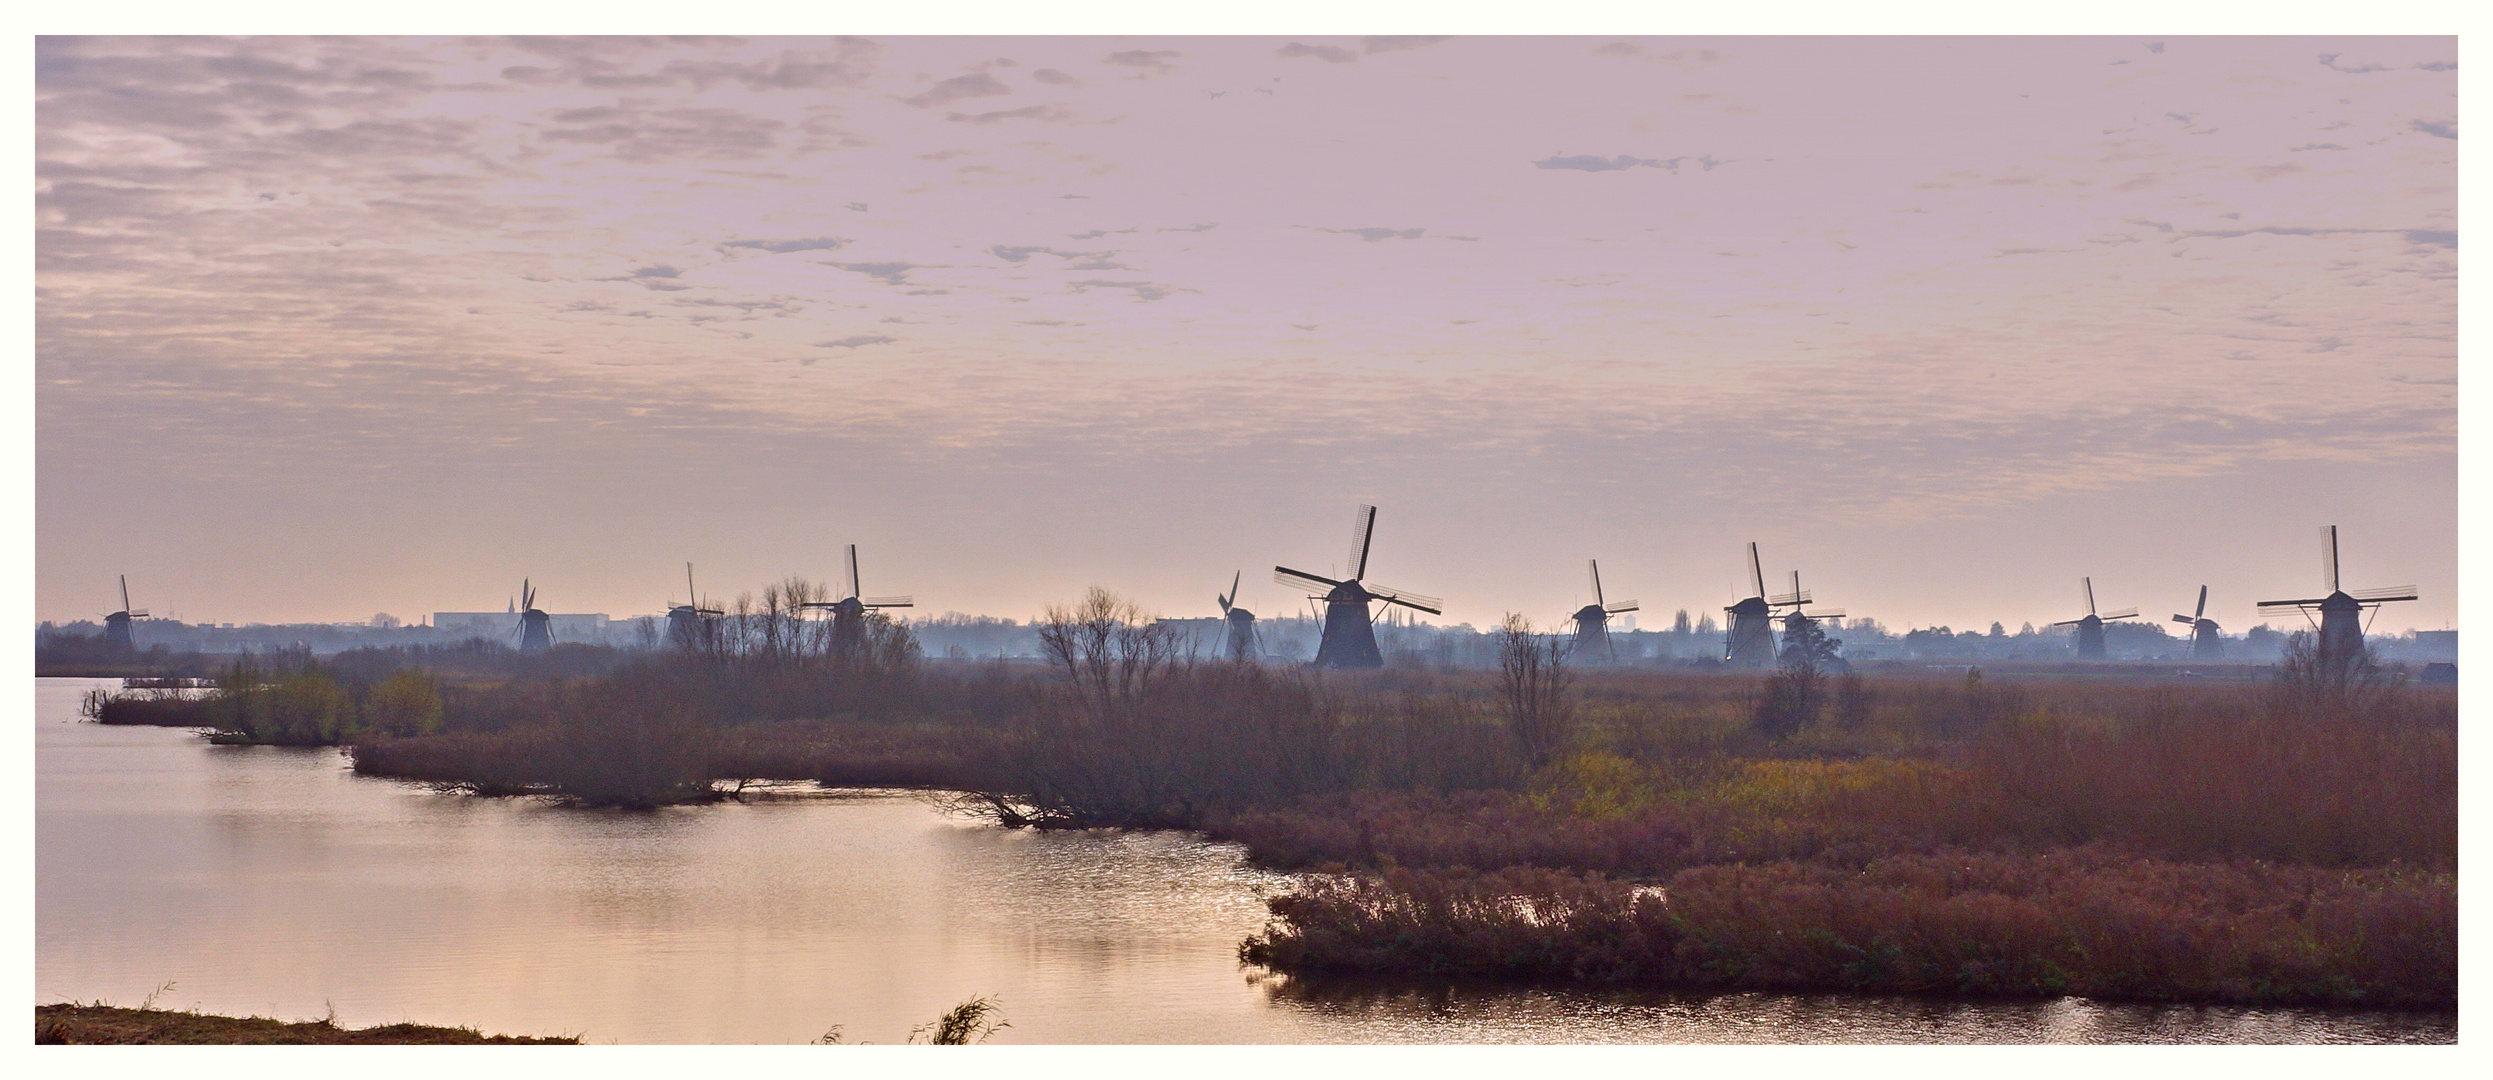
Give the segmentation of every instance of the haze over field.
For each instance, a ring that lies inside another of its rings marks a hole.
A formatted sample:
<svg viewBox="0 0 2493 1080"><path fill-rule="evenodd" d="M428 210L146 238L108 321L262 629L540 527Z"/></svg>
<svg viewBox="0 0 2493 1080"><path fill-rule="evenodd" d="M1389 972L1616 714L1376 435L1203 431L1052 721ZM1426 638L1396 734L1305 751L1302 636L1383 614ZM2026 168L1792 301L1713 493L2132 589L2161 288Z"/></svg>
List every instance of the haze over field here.
<svg viewBox="0 0 2493 1080"><path fill-rule="evenodd" d="M1446 620L1486 624L1513 609L1550 623L1587 599L1582 560L1653 614L1729 603L1755 539L1773 576L1798 566L1821 601L1898 626L2075 618L2084 574L2103 606L2180 611L2209 583L2209 615L2238 633L2257 602L2319 588L2318 525L2340 524L2348 586L2418 584L2374 629L2456 625L2456 46L2454 39L1331 39L39 40L37 46L37 618L68 620L113 610L117 573L158 616L267 622L499 608L527 575L553 611L653 612L679 593L685 559L722 595L792 574L831 580L839 544L859 543L868 592L914 593L920 606L1022 617L1101 582L1169 615L1205 615L1237 569L1251 610L1304 609L1268 568L1338 569L1355 502L1381 505L1371 581L1448 598Z"/></svg>

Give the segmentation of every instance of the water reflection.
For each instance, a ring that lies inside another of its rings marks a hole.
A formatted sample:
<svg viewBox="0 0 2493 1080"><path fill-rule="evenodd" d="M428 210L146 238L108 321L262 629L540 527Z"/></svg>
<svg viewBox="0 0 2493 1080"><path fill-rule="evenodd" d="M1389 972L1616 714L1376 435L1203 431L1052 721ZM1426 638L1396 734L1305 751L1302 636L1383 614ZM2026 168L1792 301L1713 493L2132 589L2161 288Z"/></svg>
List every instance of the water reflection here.
<svg viewBox="0 0 2493 1080"><path fill-rule="evenodd" d="M822 792L807 785L766 785L729 804L634 813L448 795L409 783L355 779L335 751L210 746L187 732L76 723L84 680L37 682L37 999L136 1002L167 980L179 986L163 1003L229 1013L338 1017L355 1026L412 1019L514 1033L583 1033L596 1042L805 1042L840 1024L851 1041L892 1042L971 994L998 995L1010 1024L996 1041L1052 1043L2046 1041L2453 1041L2454 1015L2109 1006L2084 1001L1983 1003L1873 997L1608 993L1466 984L1281 979L1238 965L1235 945L1265 921L1263 899L1289 882L1242 865L1237 849L1170 834L1008 832L945 815L911 794Z"/></svg>

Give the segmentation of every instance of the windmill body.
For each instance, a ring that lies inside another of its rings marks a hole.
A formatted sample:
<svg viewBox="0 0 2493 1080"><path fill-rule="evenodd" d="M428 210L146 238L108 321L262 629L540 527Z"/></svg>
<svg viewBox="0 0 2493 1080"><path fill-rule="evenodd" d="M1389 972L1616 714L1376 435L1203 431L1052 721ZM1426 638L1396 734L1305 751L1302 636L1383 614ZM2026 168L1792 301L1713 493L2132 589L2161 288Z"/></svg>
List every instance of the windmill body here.
<svg viewBox="0 0 2493 1080"><path fill-rule="evenodd" d="M537 652L550 649L554 643L549 615L535 606L535 595L532 585L524 580L519 604L521 608L517 630L521 652Z"/></svg>
<svg viewBox="0 0 2493 1080"><path fill-rule="evenodd" d="M1790 593L1766 598L1769 608L1790 607L1790 612L1783 617L1784 652L1803 647L1804 643L1817 643L1809 647L1813 650L1832 648L1816 631L1819 621L1844 617L1845 612L1840 609L1816 609L1807 607L1813 600L1812 594L1802 588L1799 573L1796 569L1792 574L1792 588ZM1849 670L1849 665L1829 652L1808 655L1804 661L1813 666L1833 665L1840 670Z"/></svg>
<svg viewBox="0 0 2493 1080"><path fill-rule="evenodd" d="M128 653L137 651L133 630L134 621L148 617L148 611L134 609L130 601L125 574L120 579L121 598L123 602L121 610L105 615L104 632L104 643L108 650L118 653Z"/></svg>
<svg viewBox="0 0 2493 1080"><path fill-rule="evenodd" d="M2218 624L2204 615L2209 589L2203 584L2194 615L2173 614L2172 621L2192 626L2192 643L2190 657L2194 662L2221 659L2223 650L2221 631Z"/></svg>
<svg viewBox="0 0 2493 1080"><path fill-rule="evenodd" d="M868 597L860 595L858 565L856 545L849 543L846 547L845 588L843 596L835 601L804 603L801 608L827 610L832 617L831 650L835 656L853 656L864 644L864 616L872 609L913 607L913 597L907 595Z"/></svg>
<svg viewBox="0 0 2493 1080"><path fill-rule="evenodd" d="M1724 609L1727 615L1726 664L1735 668L1762 670L1775 665L1776 651L1773 627L1773 609L1766 596L1756 543L1750 542L1749 549L1753 594Z"/></svg>
<svg viewBox="0 0 2493 1080"><path fill-rule="evenodd" d="M687 562L687 603L683 605L670 605L667 615L669 645L682 649L694 649L707 639L708 621L723 616L722 610L702 606L693 583L692 563Z"/></svg>
<svg viewBox="0 0 2493 1080"><path fill-rule="evenodd" d="M2103 627L2106 621L2135 617L2137 612L2134 607L2111 613L2098 613L2095 609L2095 602L2091 589L2091 578L2082 578L2082 586L2088 611L2084 617L2050 624L2054 626L2072 626L2076 628L2076 657L2082 661L2101 661L2107 657Z"/></svg>
<svg viewBox="0 0 2493 1080"><path fill-rule="evenodd" d="M1216 597L1226 624L1224 654L1233 661L1248 664L1257 661L1261 655L1253 613L1235 604L1242 572L1233 573L1233 585L1229 592Z"/></svg>
<svg viewBox="0 0 2493 1080"><path fill-rule="evenodd" d="M1314 666L1335 669L1377 669L1384 663L1376 643L1369 604L1376 601L1441 615L1442 600L1363 582L1373 531L1376 507L1362 504L1355 516L1352 554L1349 580L1336 580L1276 565L1275 580L1283 585L1315 591L1320 589L1326 604L1324 626Z"/></svg>
<svg viewBox="0 0 2493 1080"><path fill-rule="evenodd" d="M1605 601L1598 572L1597 560L1587 560L1593 594L1593 602L1579 609L1570 616L1577 627L1572 652L1580 664L1616 663L1615 648L1606 631L1607 620L1612 615L1640 610L1635 600L1629 600L1611 603Z"/></svg>
<svg viewBox="0 0 2493 1080"><path fill-rule="evenodd" d="M2264 601L2258 605L2262 617L2297 610L2308 616L2315 611L2319 614L2317 659L2323 671L2337 675L2345 673L2364 652L2364 612L2389 602L2410 601L2418 598L2413 585L2350 592L2340 587L2336 525L2323 530L2323 566L2326 595L2315 599Z"/></svg>

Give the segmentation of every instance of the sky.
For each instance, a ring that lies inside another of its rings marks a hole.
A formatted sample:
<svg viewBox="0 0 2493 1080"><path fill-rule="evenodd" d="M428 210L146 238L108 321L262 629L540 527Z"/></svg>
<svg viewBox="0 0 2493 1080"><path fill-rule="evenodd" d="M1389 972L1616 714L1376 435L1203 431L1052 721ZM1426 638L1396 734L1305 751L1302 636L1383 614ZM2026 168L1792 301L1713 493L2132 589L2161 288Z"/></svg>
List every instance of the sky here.
<svg viewBox="0 0 2493 1080"><path fill-rule="evenodd" d="M1589 599L1584 562L1599 558L1608 600L1640 599L1647 627L1745 596L1745 544L1759 543L1768 577L1894 627L2042 623L2083 615L2082 575L2103 607L2185 612L2205 583L2212 619L2246 629L2258 600L2317 595L2321 526L2339 525L2347 586L2417 585L2375 629L2457 625L2456 40L2446 37L1319 38L38 39L35 58L35 617L86 619L117 608L116 574L155 615L240 624L500 609L527 576L549 611L646 614L682 597L686 560L715 600L793 575L834 579L841 544L858 543L866 593L913 593L920 607L1023 618L1103 584L1166 616L1207 616L1235 572L1260 615L1308 609L1269 569L1340 570L1356 505L1380 505L1369 581L1447 599L1444 622L1556 621Z"/></svg>

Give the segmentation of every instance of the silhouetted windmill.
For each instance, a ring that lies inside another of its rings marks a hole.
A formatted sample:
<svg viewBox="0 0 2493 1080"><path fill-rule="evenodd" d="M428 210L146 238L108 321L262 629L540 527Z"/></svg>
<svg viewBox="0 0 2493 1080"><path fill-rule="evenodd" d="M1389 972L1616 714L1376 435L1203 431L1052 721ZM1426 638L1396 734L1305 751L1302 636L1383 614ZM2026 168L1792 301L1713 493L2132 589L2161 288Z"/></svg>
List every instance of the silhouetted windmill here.
<svg viewBox="0 0 2493 1080"><path fill-rule="evenodd" d="M554 643L549 615L536 607L533 587L525 578L518 602L521 609L515 630L521 652L534 652L549 649Z"/></svg>
<svg viewBox="0 0 2493 1080"><path fill-rule="evenodd" d="M1822 620L1843 618L1845 612L1840 609L1804 609L1813 599L1811 593L1801 587L1799 571L1795 570L1792 574L1792 591L1787 594L1780 594L1766 599L1770 607L1788 607L1792 609L1783 619L1786 643L1794 640L1794 634L1806 633L1804 628L1813 626Z"/></svg>
<svg viewBox="0 0 2493 1080"><path fill-rule="evenodd" d="M122 609L105 616L104 643L108 650L123 653L136 651L132 625L134 620L149 618L149 613L144 610L134 609L130 601L125 574L119 577L122 602Z"/></svg>
<svg viewBox="0 0 2493 1080"><path fill-rule="evenodd" d="M1753 594L1724 609L1728 616L1725 660L1731 667L1761 669L1773 666L1776 659L1772 625L1772 606L1767 598L1756 542L1748 544Z"/></svg>
<svg viewBox="0 0 2493 1080"><path fill-rule="evenodd" d="M840 600L803 603L802 608L829 610L833 619L831 645L834 655L850 655L863 642L863 615L870 609L913 607L913 599L910 595L865 597L860 594L860 588L856 545L849 543L846 547L845 588Z"/></svg>
<svg viewBox="0 0 2493 1080"><path fill-rule="evenodd" d="M2103 625L2106 621L2134 617L2138 614L2135 608L2126 608L2117 612L2098 614L2091 588L2091 578L2081 578L2088 611L2083 618L2053 623L2052 626L2076 626L2077 656L2079 660L2101 660L2105 658L2105 643Z"/></svg>
<svg viewBox="0 0 2493 1080"><path fill-rule="evenodd" d="M2323 570L2327 595L2316 599L2266 601L2258 605L2259 614L2264 618L2291 610L2303 613L2308 620L2313 609L2319 612L2318 660L2324 672L2342 674L2364 650L2365 608L2377 611L2383 603L2418 600L2414 585L2347 592L2340 588L2337 527L2331 524L2323 530Z"/></svg>
<svg viewBox="0 0 2493 1080"><path fill-rule="evenodd" d="M706 639L706 622L724 615L721 610L701 606L694 585L692 564L687 562L687 603L683 605L670 605L667 612L669 644L679 648L692 648Z"/></svg>
<svg viewBox="0 0 2493 1080"><path fill-rule="evenodd" d="M1216 597L1227 626L1225 652L1233 661L1252 662L1261 657L1253 613L1234 604L1243 572L1233 573L1233 586L1229 592Z"/></svg>
<svg viewBox="0 0 2493 1080"><path fill-rule="evenodd" d="M1616 663L1615 649L1605 629L1608 616L1640 610L1635 600L1627 600L1613 604L1605 603L1596 560L1588 560L1593 602L1577 610L1571 617L1577 625L1573 653L1586 659L1578 662Z"/></svg>
<svg viewBox="0 0 2493 1080"><path fill-rule="evenodd" d="M2176 613L2172 617L2172 621L2193 626L2191 656L2192 660L2215 660L2222 656L2222 639L2219 625L2204 616L2208 595L2208 587L2203 583L2194 614L2187 616Z"/></svg>
<svg viewBox="0 0 2493 1080"><path fill-rule="evenodd" d="M1353 542L1348 580L1338 581L1276 565L1275 580L1282 585L1322 592L1327 605L1320 645L1313 666L1339 669L1383 667L1383 661L1375 640L1369 602L1378 600L1433 614L1442 614L1441 599L1365 583L1364 579L1377 507L1361 504L1355 515Z"/></svg>

